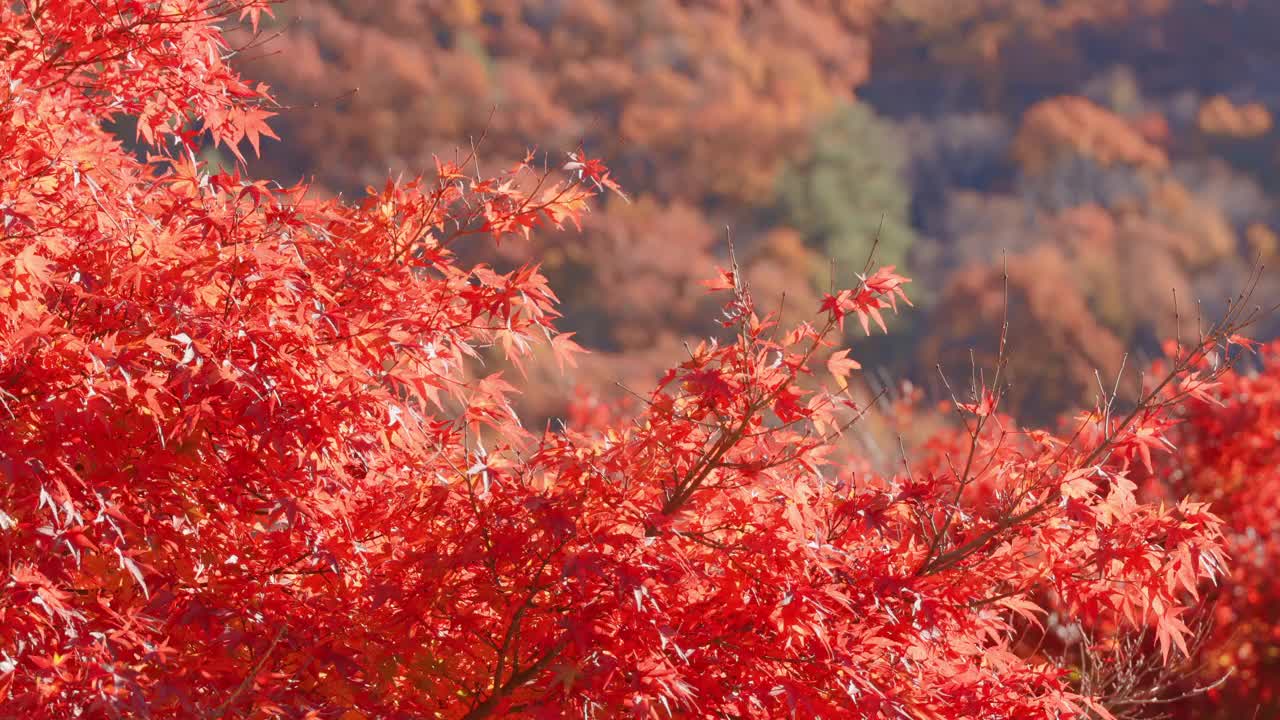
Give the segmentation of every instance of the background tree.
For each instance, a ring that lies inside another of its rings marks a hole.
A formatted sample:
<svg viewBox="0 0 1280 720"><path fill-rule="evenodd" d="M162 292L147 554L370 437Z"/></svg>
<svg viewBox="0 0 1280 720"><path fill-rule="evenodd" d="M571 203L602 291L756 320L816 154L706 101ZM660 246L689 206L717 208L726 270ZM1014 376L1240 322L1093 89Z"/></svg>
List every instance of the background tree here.
<svg viewBox="0 0 1280 720"><path fill-rule="evenodd" d="M781 178L778 193L780 207L788 225L798 228L812 245L846 272L860 267L875 243L878 260L888 266L904 267L915 236L909 222L910 194L904 177L908 157L895 128L879 120L865 104L854 104L838 110L830 119L817 127L808 156Z"/></svg>

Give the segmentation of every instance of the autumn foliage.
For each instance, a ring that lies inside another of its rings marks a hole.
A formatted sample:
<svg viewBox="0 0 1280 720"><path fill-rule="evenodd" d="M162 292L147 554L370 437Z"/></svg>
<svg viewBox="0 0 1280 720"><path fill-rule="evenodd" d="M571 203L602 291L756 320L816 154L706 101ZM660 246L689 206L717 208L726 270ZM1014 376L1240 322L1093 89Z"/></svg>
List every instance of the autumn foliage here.
<svg viewBox="0 0 1280 720"><path fill-rule="evenodd" d="M1029 626L1148 632L1161 667L1188 653L1188 610L1226 571L1221 521L1198 501L1140 502L1134 474L1155 472L1183 397L1208 398L1220 373L1203 361L1232 342L1230 322L1179 352L1126 409L1110 400L1063 435L1020 429L1000 413L1005 363L953 392L958 431L927 459L884 475L837 442L868 410L850 394L858 349L842 347L845 329L874 332L907 297L907 280L888 267L845 271L803 319L782 325L755 301L735 261L706 283L720 305L720 329L625 407L580 404L563 426L524 428L510 407L521 367L538 347L571 364L579 347L554 327L558 299L534 264L507 271L459 262L458 248L478 242L523 243L533 228L579 223L595 193L624 197L605 166L579 148L549 164L534 155L494 178L479 173L474 155L436 161L429 177L371 187L359 203L311 198L306 185L287 187L204 166L195 153L207 143L237 155L270 136L271 95L227 67L223 24L263 20L266 2L68 0L3 5L0 65L0 469L0 708L14 717L287 717L326 718L641 717L1064 718L1112 715L1106 687L1082 683L1068 656L1024 642ZM104 127L136 126L137 154ZM509 374L489 370L498 357L515 367ZM1105 658L1106 638L1087 648Z"/></svg>
<svg viewBox="0 0 1280 720"><path fill-rule="evenodd" d="M1280 419L1280 345L1272 343L1241 359L1237 368L1223 376L1220 387L1188 403L1180 413L1182 421L1171 437L1179 452L1165 456L1156 473L1143 481L1143 492L1152 500L1193 493L1212 503L1215 512L1223 517L1225 546L1233 559L1232 573L1223 588L1215 612L1213 632L1199 659L1197 677L1189 682L1204 683L1227 679L1197 702L1181 706L1179 717L1207 717L1270 716L1280 709L1280 698L1276 693L1280 667L1280 635L1275 622L1275 601L1280 588L1273 571L1280 552L1280 505L1276 501L1280 446L1275 423Z"/></svg>

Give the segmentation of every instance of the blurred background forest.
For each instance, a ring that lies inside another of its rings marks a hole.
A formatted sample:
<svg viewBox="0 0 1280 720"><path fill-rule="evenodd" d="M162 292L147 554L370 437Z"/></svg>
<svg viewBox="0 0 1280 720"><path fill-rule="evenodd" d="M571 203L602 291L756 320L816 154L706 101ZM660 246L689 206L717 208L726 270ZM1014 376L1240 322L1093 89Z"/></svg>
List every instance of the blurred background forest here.
<svg viewBox="0 0 1280 720"><path fill-rule="evenodd" d="M1008 286L1012 388L1009 410L1037 422L1095 396L1095 368L1107 376L1157 353L1159 339L1174 335L1177 301L1184 335L1194 333L1197 313L1209 320L1245 282L1256 260L1272 265L1280 251L1280 135L1273 115L1280 110L1280 2L1265 0L292 0L240 59L242 70L272 86L285 105L272 125L292 142L266 144L252 172L285 181L312 177L327 193L357 194L391 174L430 173L435 155L451 158L478 143L481 168L499 170L535 147L557 167L578 144L607 161L633 202L609 197L580 232L538 234L532 242L462 249L494 264L541 261L568 313L561 325L594 353L563 375L548 358L521 409L535 419L559 414L579 382L607 388L613 379L645 389L659 370L683 355L682 341L714 331L714 307L700 284L726 256L726 227L759 305L795 319L813 311L834 270L847 286L879 233L878 262L905 269L915 306L889 323L889 334L852 344L870 379L907 376L938 400L937 362L968 376L971 348L980 362L992 362ZM1258 295L1280 298L1280 273L1267 269ZM1273 337L1280 328L1273 318L1255 334Z"/></svg>

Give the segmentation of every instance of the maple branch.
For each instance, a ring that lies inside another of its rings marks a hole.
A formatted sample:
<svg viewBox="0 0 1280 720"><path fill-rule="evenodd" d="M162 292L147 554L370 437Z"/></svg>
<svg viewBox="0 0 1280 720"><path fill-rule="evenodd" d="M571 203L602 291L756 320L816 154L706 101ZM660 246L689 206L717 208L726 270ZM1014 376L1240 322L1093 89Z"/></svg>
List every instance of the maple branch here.
<svg viewBox="0 0 1280 720"><path fill-rule="evenodd" d="M556 643L541 657L531 665L510 675L506 682L492 692L485 700L474 706L463 716L461 720L478 720L489 717L496 711L503 700L516 690L533 679L550 665L568 646L569 642L567 636L562 638Z"/></svg>
<svg viewBox="0 0 1280 720"><path fill-rule="evenodd" d="M1221 321L1214 325L1196 348L1183 357L1177 358L1171 370L1149 391L1144 393L1126 416L1113 428L1107 428L1101 442L1076 463L1077 467L1092 467L1116 446L1117 441L1139 417L1177 401L1178 397L1163 401L1157 401L1161 394L1176 380L1183 377L1220 345L1255 321L1258 316L1256 312L1242 318L1238 315L1254 288L1252 284L1238 295ZM981 550L1006 531L1034 517L1057 501L1053 496L1047 496L1023 512L1000 517L993 526L959 547L938 556L926 555L926 561L917 572L918 576L932 574L948 569ZM1211 372L1210 379L1220 376L1230 368L1233 361L1229 358ZM1019 495L1019 499L1023 498L1036 486L1030 483ZM1068 443L1059 453L1058 460L1062 458L1072 443Z"/></svg>
<svg viewBox="0 0 1280 720"><path fill-rule="evenodd" d="M258 660L253 667L233 693L229 696L219 708L214 711L214 719L223 717L240 695L244 693L251 683L255 680L286 631L288 627L282 623L267 649Z"/></svg>
<svg viewBox="0 0 1280 720"><path fill-rule="evenodd" d="M965 406L961 404L940 364L935 367L950 397L953 409L969 437L969 444L963 469L956 475L957 487L941 528L933 532L929 547L924 557L926 561L917 571L916 575L923 574L929 561L940 548L959 510L959 505L965 490L975 478L970 475L979 447L983 431L989 418L994 418L1004 394L1000 379L1008 364L1009 300L1009 282L1007 254L1003 259L1002 270L1002 317L998 342L995 371L989 397L984 381L979 389L975 360L971 348L970 353L971 376L970 393L976 416L972 429L964 414Z"/></svg>

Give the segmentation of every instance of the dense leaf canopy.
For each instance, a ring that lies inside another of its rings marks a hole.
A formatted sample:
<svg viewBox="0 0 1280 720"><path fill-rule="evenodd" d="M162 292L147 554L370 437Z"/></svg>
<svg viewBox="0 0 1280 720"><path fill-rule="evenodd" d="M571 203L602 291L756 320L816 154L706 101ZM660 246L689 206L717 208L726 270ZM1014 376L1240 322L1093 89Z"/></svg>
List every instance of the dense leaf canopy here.
<svg viewBox="0 0 1280 720"><path fill-rule="evenodd" d="M786 327L757 307L736 263L707 283L722 304L718 339L698 344L630 408L578 410L563 428L527 431L510 408L518 373L490 369L497 355L519 369L537 346L570 363L579 347L553 328L558 300L535 264L505 272L459 261L455 251L474 242L524 243L534 227L577 223L598 191L626 200L602 162L578 150L547 164L534 155L492 179L477 171L475 157L437 161L430 177L371 187L360 202L312 198L306 185L283 187L201 164L203 142L237 155L270 135L271 96L227 66L223 23L262 21L265 2L64 0L0 6L0 270L0 697L4 713L22 717L783 717L1070 718L1109 714L1106 695L1078 683L1066 660L1020 642L1028 626L1133 628L1150 632L1162 663L1187 651L1186 608L1226 569L1219 520L1198 502L1140 503L1131 474L1153 470L1181 396L1206 394L1218 373L1201 361L1227 340L1219 331L1178 353L1127 413L1104 406L1064 436L1021 430L1000 413L1000 372L954 400L961 428L930 461L882 475L836 443L867 409L849 393L857 353L842 347L845 328L873 332L906 297L906 279L887 268L851 274ZM134 125L138 154L105 128Z"/></svg>

